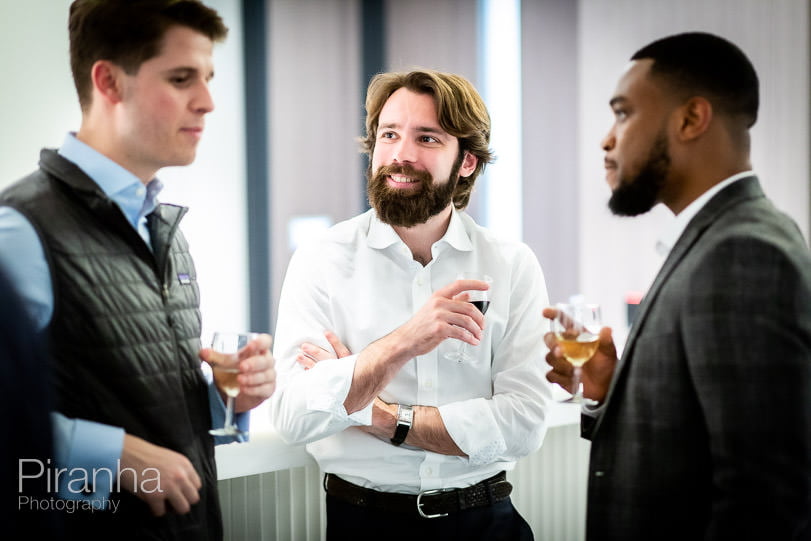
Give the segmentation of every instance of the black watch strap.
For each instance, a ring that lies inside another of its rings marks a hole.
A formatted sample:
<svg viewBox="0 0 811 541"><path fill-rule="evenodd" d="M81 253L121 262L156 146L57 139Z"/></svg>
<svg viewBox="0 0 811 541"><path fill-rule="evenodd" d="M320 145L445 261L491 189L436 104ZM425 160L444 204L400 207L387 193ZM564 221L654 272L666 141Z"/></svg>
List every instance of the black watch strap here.
<svg viewBox="0 0 811 541"><path fill-rule="evenodd" d="M392 444L399 446L404 442L412 425L413 419L413 410L412 406L398 404L397 417L397 423L394 436L391 440Z"/></svg>

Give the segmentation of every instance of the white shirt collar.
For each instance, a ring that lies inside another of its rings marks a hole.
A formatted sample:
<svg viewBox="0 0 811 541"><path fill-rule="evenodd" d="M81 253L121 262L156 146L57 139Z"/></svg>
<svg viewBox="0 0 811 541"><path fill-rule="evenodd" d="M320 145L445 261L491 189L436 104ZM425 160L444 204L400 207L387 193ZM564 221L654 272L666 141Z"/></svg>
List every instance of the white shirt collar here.
<svg viewBox="0 0 811 541"><path fill-rule="evenodd" d="M672 249L692 219L709 201L716 194L729 185L739 180L754 175L753 171L750 170L738 173L716 184L706 191L692 202L680 212L662 233L656 243L656 250L662 257L666 257Z"/></svg>
<svg viewBox="0 0 811 541"><path fill-rule="evenodd" d="M367 242L370 248L383 249L394 244L402 241L391 225L386 224L381 221L373 209L367 237ZM448 229L441 239L434 244L445 242L460 251L468 251L472 250L472 244L468 234L462 221L461 214L455 209L453 209Z"/></svg>

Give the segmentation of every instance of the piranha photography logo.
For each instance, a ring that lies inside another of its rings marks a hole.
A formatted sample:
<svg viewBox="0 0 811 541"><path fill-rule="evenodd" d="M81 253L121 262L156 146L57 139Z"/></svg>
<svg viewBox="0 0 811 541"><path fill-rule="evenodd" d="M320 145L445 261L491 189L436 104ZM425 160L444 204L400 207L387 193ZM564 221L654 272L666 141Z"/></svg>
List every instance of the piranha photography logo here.
<svg viewBox="0 0 811 541"><path fill-rule="evenodd" d="M109 468L60 468L53 464L50 459L43 460L37 459L19 458L18 463L18 511L60 511L70 513L81 511L90 512L103 511L118 512L120 500L108 497L118 490L127 490L133 494L162 492L160 480L160 471L155 468L146 468L140 474L131 468L123 468L117 460L115 471Z"/></svg>

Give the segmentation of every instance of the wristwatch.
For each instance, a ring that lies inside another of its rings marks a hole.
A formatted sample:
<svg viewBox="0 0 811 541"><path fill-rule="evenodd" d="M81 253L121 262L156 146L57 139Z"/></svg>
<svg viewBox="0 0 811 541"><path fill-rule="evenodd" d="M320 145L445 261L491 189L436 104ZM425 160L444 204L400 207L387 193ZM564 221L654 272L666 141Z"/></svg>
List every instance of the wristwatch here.
<svg viewBox="0 0 811 541"><path fill-rule="evenodd" d="M398 404L397 415L397 423L394 435L394 437L390 439L393 445L398 446L404 442L413 422L413 406Z"/></svg>

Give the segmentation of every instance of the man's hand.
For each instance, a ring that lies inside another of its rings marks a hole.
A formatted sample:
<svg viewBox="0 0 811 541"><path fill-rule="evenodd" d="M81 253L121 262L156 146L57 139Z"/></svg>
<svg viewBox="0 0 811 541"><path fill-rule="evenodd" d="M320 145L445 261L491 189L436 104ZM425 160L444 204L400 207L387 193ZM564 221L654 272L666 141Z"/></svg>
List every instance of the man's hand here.
<svg viewBox="0 0 811 541"><path fill-rule="evenodd" d="M147 503L155 516L162 516L169 510L182 514L188 513L192 505L199 501L199 491L202 485L200 477L186 456L169 449L157 446L130 434L125 434L124 443L120 460L120 488L128 491Z"/></svg>
<svg viewBox="0 0 811 541"><path fill-rule="evenodd" d="M374 399L409 360L434 350L442 341L450 338L460 340L475 346L479 344L484 329L484 316L468 299L465 290L489 290L487 282L476 280L457 280L436 291L420 309L404 324L387 335L368 345L358 356L349 393L344 402L345 409L350 414L362 409Z"/></svg>
<svg viewBox="0 0 811 541"><path fill-rule="evenodd" d="M273 394L276 384L275 361L270 350L272 342L271 336L267 334L260 334L239 351L239 367L240 371L238 378L240 385L240 392L235 401L235 412L243 412L254 408L263 402ZM209 348L204 348L199 352L199 356L203 361L213 364L225 361L226 355Z"/></svg>
<svg viewBox="0 0 811 541"><path fill-rule="evenodd" d="M583 396L601 402L605 399L617 361L616 349L613 341L611 328L603 327L600 331L599 346L593 357L582 366L581 378L583 385ZM552 332L544 334L544 340L549 350L545 360L553 369L547 373L547 380L559 385L568 391L572 392L573 376L574 370L572 365L566 360L557 344L557 339ZM557 315L557 309L548 307L543 310L543 316L553 321Z"/></svg>
<svg viewBox="0 0 811 541"><path fill-rule="evenodd" d="M342 358L351 355L351 351L343 344L334 332L328 330L323 333L333 349L331 352L314 344L306 342L301 345L296 357L296 361L307 370L313 367L317 362L328 359Z"/></svg>
<svg viewBox="0 0 811 541"><path fill-rule="evenodd" d="M436 291L416 314L403 325L389 335L407 344L407 360L434 350L443 341L450 338L463 341L477 347L483 333L485 319L483 314L471 303L463 292L470 290L489 290L487 282L476 280L457 280Z"/></svg>

